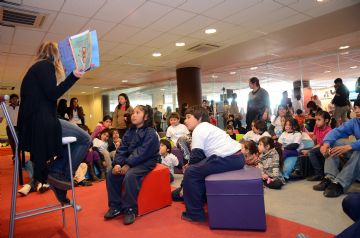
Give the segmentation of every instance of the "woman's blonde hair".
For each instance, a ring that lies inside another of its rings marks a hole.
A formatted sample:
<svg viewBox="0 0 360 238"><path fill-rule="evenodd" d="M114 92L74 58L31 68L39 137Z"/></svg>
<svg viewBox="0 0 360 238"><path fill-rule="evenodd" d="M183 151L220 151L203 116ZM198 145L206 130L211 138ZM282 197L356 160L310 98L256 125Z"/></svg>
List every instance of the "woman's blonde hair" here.
<svg viewBox="0 0 360 238"><path fill-rule="evenodd" d="M48 60L53 63L55 68L56 78L59 80L64 78L64 71L63 66L60 60L60 56L57 43L53 42L44 42L39 46L36 57L36 61L47 60Z"/></svg>

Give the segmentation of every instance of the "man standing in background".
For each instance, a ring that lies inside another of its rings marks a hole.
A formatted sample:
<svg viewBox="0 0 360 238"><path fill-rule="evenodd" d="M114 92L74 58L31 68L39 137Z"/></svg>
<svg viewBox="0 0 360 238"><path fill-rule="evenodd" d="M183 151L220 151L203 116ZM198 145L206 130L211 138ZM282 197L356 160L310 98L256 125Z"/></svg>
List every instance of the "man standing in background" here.
<svg viewBox="0 0 360 238"><path fill-rule="evenodd" d="M19 109L19 96L16 94L11 94L10 97L9 101L9 105L6 106L6 108L8 112L12 123L15 129L16 133L18 132L17 129L17 121ZM15 142L10 130L10 128L7 124L6 129L6 131L9 143L11 147L13 155L13 160L15 156ZM2 111L0 111L0 124L3 120L4 115Z"/></svg>
<svg viewBox="0 0 360 238"><path fill-rule="evenodd" d="M334 80L335 95L332 101L335 107L334 112L334 118L336 119L337 125L338 126L347 121L348 120L347 115L347 113L350 109L349 95L349 91L347 87L343 84L342 78L338 78Z"/></svg>

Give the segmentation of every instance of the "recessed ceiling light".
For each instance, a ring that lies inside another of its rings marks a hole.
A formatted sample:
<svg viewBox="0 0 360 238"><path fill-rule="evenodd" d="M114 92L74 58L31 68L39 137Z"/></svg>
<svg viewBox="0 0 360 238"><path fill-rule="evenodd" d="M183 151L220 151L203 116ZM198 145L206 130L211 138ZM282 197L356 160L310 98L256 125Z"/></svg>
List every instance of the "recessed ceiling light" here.
<svg viewBox="0 0 360 238"><path fill-rule="evenodd" d="M162 55L160 54L162 53L156 52L151 55L154 57L160 57Z"/></svg>
<svg viewBox="0 0 360 238"><path fill-rule="evenodd" d="M344 45L346 46L340 46L338 49L340 50L347 49L351 46L347 45Z"/></svg>
<svg viewBox="0 0 360 238"><path fill-rule="evenodd" d="M325 71L323 72L325 73L330 73L332 71L327 70Z"/></svg>
<svg viewBox="0 0 360 238"><path fill-rule="evenodd" d="M210 76L215 79L218 78L218 77L219 76L215 75Z"/></svg>
<svg viewBox="0 0 360 238"><path fill-rule="evenodd" d="M165 91L165 89L163 88L160 89L161 91Z"/></svg>
<svg viewBox="0 0 360 238"><path fill-rule="evenodd" d="M81 92L83 94L87 92Z"/></svg>
<svg viewBox="0 0 360 238"><path fill-rule="evenodd" d="M323 2L325 0L317 0L317 2Z"/></svg>
<svg viewBox="0 0 360 238"><path fill-rule="evenodd" d="M92 88L96 89L100 88L96 86Z"/></svg>
<svg viewBox="0 0 360 238"><path fill-rule="evenodd" d="M352 66L349 68L354 69L358 68L358 66Z"/></svg>
<svg viewBox="0 0 360 238"><path fill-rule="evenodd" d="M208 29L206 29L205 32L207 34L212 34L216 33L216 29L212 28Z"/></svg>
<svg viewBox="0 0 360 238"><path fill-rule="evenodd" d="M123 84L124 83L128 82L128 80L122 80Z"/></svg>
<svg viewBox="0 0 360 238"><path fill-rule="evenodd" d="M176 45L177 47L181 47L186 45L185 44L184 42L176 42L175 46Z"/></svg>
<svg viewBox="0 0 360 238"><path fill-rule="evenodd" d="M255 70L259 67L251 67L250 70Z"/></svg>
<svg viewBox="0 0 360 238"><path fill-rule="evenodd" d="M232 75L237 74L235 73L237 72L233 71L228 74Z"/></svg>

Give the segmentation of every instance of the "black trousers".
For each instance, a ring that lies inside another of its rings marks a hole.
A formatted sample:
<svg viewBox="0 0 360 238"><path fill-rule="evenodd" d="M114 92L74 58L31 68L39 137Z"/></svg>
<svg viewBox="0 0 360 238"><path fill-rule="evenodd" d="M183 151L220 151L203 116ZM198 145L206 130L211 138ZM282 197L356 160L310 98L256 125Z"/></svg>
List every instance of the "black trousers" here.
<svg viewBox="0 0 360 238"><path fill-rule="evenodd" d="M342 205L344 212L355 222L338 235L337 234L336 238L349 238L358 237L360 233L360 193L350 193L348 196L343 199Z"/></svg>
<svg viewBox="0 0 360 238"><path fill-rule="evenodd" d="M6 131L9 143L11 147L13 156L15 156L15 142L13 137L9 126L6 126ZM16 126L14 126L15 131L18 135L18 130Z"/></svg>
<svg viewBox="0 0 360 238"><path fill-rule="evenodd" d="M137 214L137 202L138 194L140 190L143 179L155 166L156 164L151 167L142 164L135 167L130 168L125 175L113 175L111 170L107 170L106 180L106 184L108 196L108 205L110 209L110 207L119 209L125 211L123 210L133 209Z"/></svg>

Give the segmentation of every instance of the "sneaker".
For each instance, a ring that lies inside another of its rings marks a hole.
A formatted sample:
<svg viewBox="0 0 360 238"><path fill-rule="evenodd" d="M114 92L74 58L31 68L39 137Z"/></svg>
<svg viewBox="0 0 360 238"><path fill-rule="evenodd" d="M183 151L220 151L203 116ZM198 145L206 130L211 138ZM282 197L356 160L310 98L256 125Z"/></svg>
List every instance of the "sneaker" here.
<svg viewBox="0 0 360 238"><path fill-rule="evenodd" d="M57 175L56 173L52 173L48 175L47 182L53 187L55 187L61 190L69 190L73 187L71 187L71 182L62 180L60 175Z"/></svg>
<svg viewBox="0 0 360 238"><path fill-rule="evenodd" d="M324 192L324 196L327 197L337 197L344 193L342 185L338 183L333 183L333 182L328 186L327 187Z"/></svg>
<svg viewBox="0 0 360 238"><path fill-rule="evenodd" d="M36 191L40 193L43 193L49 190L50 188L48 184L46 184L38 183L37 188L36 186Z"/></svg>
<svg viewBox="0 0 360 238"><path fill-rule="evenodd" d="M313 186L313 190L320 191L325 191L325 190L327 187L328 186L331 184L331 180L327 178L325 178L318 184Z"/></svg>
<svg viewBox="0 0 360 238"><path fill-rule="evenodd" d="M183 212L181 218L184 220L191 222L205 222L205 218L196 219L192 218L185 212Z"/></svg>
<svg viewBox="0 0 360 238"><path fill-rule="evenodd" d="M314 175L309 177L305 180L310 181L321 181L323 178L323 176L319 175Z"/></svg>
<svg viewBox="0 0 360 238"><path fill-rule="evenodd" d="M104 216L104 219L107 220L114 218L120 215L121 215L121 209L113 208L110 207L109 209Z"/></svg>
<svg viewBox="0 0 360 238"><path fill-rule="evenodd" d="M131 209L128 209L125 213L123 221L124 226L125 225L129 225L133 223L134 223L136 217L136 213L133 209L129 208Z"/></svg>
<svg viewBox="0 0 360 238"><path fill-rule="evenodd" d="M292 179L302 179L303 177L302 173L300 173L302 172L298 170L294 170L290 175L289 178Z"/></svg>
<svg viewBox="0 0 360 238"><path fill-rule="evenodd" d="M31 189L31 185L27 184L25 184L22 188L18 190L18 194L19 193L23 196L29 195L27 194L29 193Z"/></svg>
<svg viewBox="0 0 360 238"><path fill-rule="evenodd" d="M77 182L76 181L75 186L92 186L92 183L89 181L85 179L86 180L79 181L81 182Z"/></svg>

